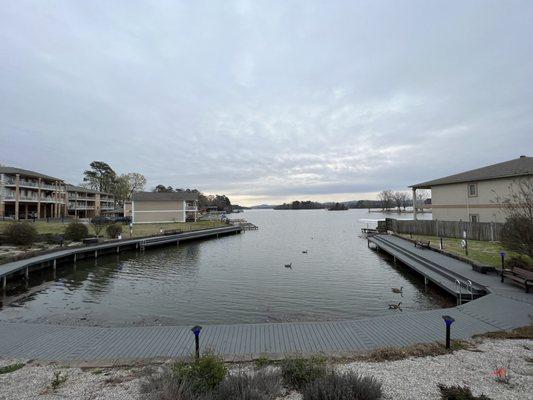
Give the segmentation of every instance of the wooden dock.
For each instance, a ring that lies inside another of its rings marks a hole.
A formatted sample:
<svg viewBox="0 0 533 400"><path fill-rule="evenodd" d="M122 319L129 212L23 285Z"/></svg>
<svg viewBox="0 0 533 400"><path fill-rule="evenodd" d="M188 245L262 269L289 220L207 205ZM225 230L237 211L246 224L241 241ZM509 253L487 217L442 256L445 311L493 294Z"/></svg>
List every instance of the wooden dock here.
<svg viewBox="0 0 533 400"><path fill-rule="evenodd" d="M5 291L8 277L17 274L24 274L27 280L29 278L29 274L32 270L50 266L55 271L58 263L65 262L69 262L73 263L80 259L91 258L97 258L102 255L107 254L116 254L124 251L133 250L145 250L146 248L167 245L179 245L179 243L185 241L218 237L223 235L236 234L241 233L242 229L240 226L229 226L225 227L200 230L160 236L109 241L102 243L81 247L67 248L21 260L0 264L0 272L1 288Z"/></svg>
<svg viewBox="0 0 533 400"><path fill-rule="evenodd" d="M400 261L405 265L423 276L426 281L430 281L457 298L458 305L466 301L470 301L489 293L505 294L514 288L502 283L493 275L487 275L474 271L471 265L427 248L416 247L412 242L394 235L381 234L368 237L369 247L373 247L377 251L381 251L393 257L394 261Z"/></svg>
<svg viewBox="0 0 533 400"><path fill-rule="evenodd" d="M410 242L392 236L378 235L368 239L377 241L377 248L405 260L405 264L415 268L438 281L446 282L459 277L471 281L473 293L482 290L488 294L462 305L450 308L415 312L396 312L392 310L389 316L343 321L213 325L204 326L200 338L201 351L209 349L229 361L243 361L266 357L277 359L293 354L343 356L387 346L403 346L444 340L445 327L442 316L449 315L455 319L451 332L452 339L467 339L474 335L490 331L507 330L532 324L530 317L533 313L533 294L528 294L519 288L501 282L498 276L473 271L471 266L431 250L414 248ZM188 326L102 327L70 326L13 322L0 322L0 358L29 359L66 362L81 365L121 365L139 361L189 357L194 350L194 337ZM442 274L434 272L436 268L445 268L448 273Z"/></svg>
<svg viewBox="0 0 533 400"><path fill-rule="evenodd" d="M251 230L257 230L260 228L259 227L243 219L232 219L230 220L229 220L232 225L236 226L240 226L244 231Z"/></svg>

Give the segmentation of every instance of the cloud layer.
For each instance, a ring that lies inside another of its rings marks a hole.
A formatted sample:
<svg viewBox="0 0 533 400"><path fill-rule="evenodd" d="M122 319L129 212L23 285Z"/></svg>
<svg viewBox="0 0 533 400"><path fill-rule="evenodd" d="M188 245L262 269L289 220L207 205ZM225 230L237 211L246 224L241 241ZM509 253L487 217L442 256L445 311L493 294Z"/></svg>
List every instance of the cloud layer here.
<svg viewBox="0 0 533 400"><path fill-rule="evenodd" d="M57 175L77 184L91 160L106 160L119 172L141 172L147 176L150 187L160 183L177 187L196 187L204 191L226 193L242 203L252 204L293 199L344 200L367 197L384 188L403 189L409 184L533 153L533 3L528 1L482 1L458 2L363 2L341 1L218 2L40 1L1 2L0 7L0 162Z"/></svg>

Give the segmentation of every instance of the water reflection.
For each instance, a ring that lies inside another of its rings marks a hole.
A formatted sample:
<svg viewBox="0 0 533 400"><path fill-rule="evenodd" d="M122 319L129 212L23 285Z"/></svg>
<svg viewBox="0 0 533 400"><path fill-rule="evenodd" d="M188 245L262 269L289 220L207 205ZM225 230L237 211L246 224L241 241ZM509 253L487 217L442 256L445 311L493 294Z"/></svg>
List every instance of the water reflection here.
<svg viewBox="0 0 533 400"><path fill-rule="evenodd" d="M451 300L433 288L426 290L422 279L400 264L395 265L387 258L368 249L366 240L358 237L362 223L357 221L368 214L362 209L334 213L320 210L298 211L273 211L257 210L239 214L259 226L260 230L213 240L193 242L142 252L130 252L100 257L95 267L93 260L80 260L74 265L59 266L55 282L50 268L30 274L31 293L0 312L0 319L55 323L114 326L130 325L307 321L350 319L392 314L387 305L401 300L403 311L420 310L452 305ZM24 291L21 286L10 287L11 295ZM391 288L402 286L403 294L392 293ZM292 269L283 267L292 261Z"/></svg>

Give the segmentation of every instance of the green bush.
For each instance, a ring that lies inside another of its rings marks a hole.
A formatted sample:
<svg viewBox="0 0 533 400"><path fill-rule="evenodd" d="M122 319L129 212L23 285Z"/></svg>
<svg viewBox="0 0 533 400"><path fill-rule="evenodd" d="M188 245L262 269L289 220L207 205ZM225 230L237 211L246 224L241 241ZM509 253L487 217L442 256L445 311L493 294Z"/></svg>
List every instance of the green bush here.
<svg viewBox="0 0 533 400"><path fill-rule="evenodd" d="M67 226L65 230L65 239L70 240L76 241L80 241L89 235L88 227L84 224L79 222L73 221L75 222L70 222Z"/></svg>
<svg viewBox="0 0 533 400"><path fill-rule="evenodd" d="M195 393L205 393L211 391L223 380L226 375L227 371L226 367L223 361L215 355L208 353L190 363L180 362L174 365L173 372L182 379L188 382Z"/></svg>
<svg viewBox="0 0 533 400"><path fill-rule="evenodd" d="M106 231L107 235L111 238L117 238L122 232L122 225L120 224L112 224L107 226Z"/></svg>
<svg viewBox="0 0 533 400"><path fill-rule="evenodd" d="M239 399L254 400L273 400L280 396L282 388L280 374L273 372L259 371L253 374L249 374L241 372L227 376L214 390L202 399L217 400Z"/></svg>
<svg viewBox="0 0 533 400"><path fill-rule="evenodd" d="M340 374L329 372L323 377L317 379L306 385L303 391L303 400L377 400L381 398L382 394L381 383L372 377L363 377L355 373L351 372Z"/></svg>
<svg viewBox="0 0 533 400"><path fill-rule="evenodd" d="M2 367L0 367L0 375L10 373L22 368L26 365L22 363L15 363L17 364L12 364Z"/></svg>
<svg viewBox="0 0 533 400"><path fill-rule="evenodd" d="M471 391L469 387L453 386L446 386L442 384L438 384L439 389L441 394L441 400L490 400L490 398L482 394L479 396L474 396Z"/></svg>
<svg viewBox="0 0 533 400"><path fill-rule="evenodd" d="M285 359L281 363L281 371L284 382L288 386L297 389L302 389L311 382L317 379L325 376L327 371L326 366L326 360L322 357L313 357L309 359L298 357L290 357Z"/></svg>
<svg viewBox="0 0 533 400"><path fill-rule="evenodd" d="M8 242L12 244L21 245L30 245L34 243L37 238L37 233L36 229L32 224L25 222L14 222L9 224L8 224L4 230L4 234L6 237Z"/></svg>

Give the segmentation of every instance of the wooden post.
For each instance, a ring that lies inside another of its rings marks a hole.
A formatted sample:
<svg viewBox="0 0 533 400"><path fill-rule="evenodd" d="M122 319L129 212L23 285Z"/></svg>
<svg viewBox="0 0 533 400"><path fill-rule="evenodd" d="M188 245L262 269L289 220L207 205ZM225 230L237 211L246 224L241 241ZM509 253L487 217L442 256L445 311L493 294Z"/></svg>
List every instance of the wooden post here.
<svg viewBox="0 0 533 400"><path fill-rule="evenodd" d="M7 276L5 276L3 277L2 288L4 292L5 292L5 291L7 287Z"/></svg>
<svg viewBox="0 0 533 400"><path fill-rule="evenodd" d="M120 252L120 246L117 246L116 250L117 254Z"/></svg>
<svg viewBox="0 0 533 400"><path fill-rule="evenodd" d="M74 259L73 260L75 264L77 260L77 253L74 253Z"/></svg>
<svg viewBox="0 0 533 400"><path fill-rule="evenodd" d="M413 205L413 218L416 222L417 218L417 214L416 199L416 188L414 188L412 189Z"/></svg>
<svg viewBox="0 0 533 400"><path fill-rule="evenodd" d="M57 261L56 263L56 259L54 259L53 262L53 266L54 276L55 276Z"/></svg>
<svg viewBox="0 0 533 400"><path fill-rule="evenodd" d="M94 258L96 259L98 256L98 252L96 249L94 253Z"/></svg>
<svg viewBox="0 0 533 400"><path fill-rule="evenodd" d="M25 275L26 280L30 279L29 278L29 268L27 267L26 266Z"/></svg>

